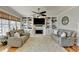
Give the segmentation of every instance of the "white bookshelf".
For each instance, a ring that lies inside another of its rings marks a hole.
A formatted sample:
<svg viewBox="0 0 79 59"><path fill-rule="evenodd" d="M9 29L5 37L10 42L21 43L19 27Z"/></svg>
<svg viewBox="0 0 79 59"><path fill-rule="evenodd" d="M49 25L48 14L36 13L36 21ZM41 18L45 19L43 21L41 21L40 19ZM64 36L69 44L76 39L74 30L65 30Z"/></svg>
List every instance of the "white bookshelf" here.
<svg viewBox="0 0 79 59"><path fill-rule="evenodd" d="M33 22L31 18L29 19L31 19L30 21L27 17L26 19L22 19L21 23L22 21L21 25L22 27L20 28L24 29L25 32L29 32L31 34L32 33L32 29L33 23L31 22Z"/></svg>

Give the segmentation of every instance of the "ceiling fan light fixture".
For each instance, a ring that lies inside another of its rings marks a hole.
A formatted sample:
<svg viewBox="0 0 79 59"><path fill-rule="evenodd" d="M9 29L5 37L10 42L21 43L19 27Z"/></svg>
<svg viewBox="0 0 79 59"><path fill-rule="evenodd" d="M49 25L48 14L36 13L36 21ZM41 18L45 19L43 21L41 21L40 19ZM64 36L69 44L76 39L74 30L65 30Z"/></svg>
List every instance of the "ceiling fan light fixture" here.
<svg viewBox="0 0 79 59"><path fill-rule="evenodd" d="M39 16L47 16L45 15L46 11L44 11L40 12L40 8L38 8L38 12L32 11L34 13L38 15Z"/></svg>

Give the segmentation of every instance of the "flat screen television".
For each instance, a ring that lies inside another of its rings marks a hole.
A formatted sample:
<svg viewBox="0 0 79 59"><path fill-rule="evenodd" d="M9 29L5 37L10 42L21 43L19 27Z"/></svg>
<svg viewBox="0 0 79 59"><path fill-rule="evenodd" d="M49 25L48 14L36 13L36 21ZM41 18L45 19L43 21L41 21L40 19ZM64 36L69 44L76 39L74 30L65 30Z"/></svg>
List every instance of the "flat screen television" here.
<svg viewBox="0 0 79 59"><path fill-rule="evenodd" d="M33 23L36 24L45 24L45 18L34 18L34 19Z"/></svg>

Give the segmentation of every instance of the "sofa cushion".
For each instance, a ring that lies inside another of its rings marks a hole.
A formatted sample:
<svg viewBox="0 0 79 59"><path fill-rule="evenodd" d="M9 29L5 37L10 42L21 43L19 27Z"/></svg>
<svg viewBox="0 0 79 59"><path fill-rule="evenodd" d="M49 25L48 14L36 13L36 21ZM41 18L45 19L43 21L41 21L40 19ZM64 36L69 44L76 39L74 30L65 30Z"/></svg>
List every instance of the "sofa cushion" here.
<svg viewBox="0 0 79 59"><path fill-rule="evenodd" d="M61 36L62 33L65 32L66 32L67 37L70 37L72 35L73 31L69 30L59 29L58 32L58 34L56 35Z"/></svg>
<svg viewBox="0 0 79 59"><path fill-rule="evenodd" d="M24 35L24 30L21 29L19 30L18 31L21 37L22 36Z"/></svg>
<svg viewBox="0 0 79 59"><path fill-rule="evenodd" d="M26 36L21 36L22 43L24 44L27 39Z"/></svg>
<svg viewBox="0 0 79 59"><path fill-rule="evenodd" d="M68 31L67 33L67 37L71 37L71 36L73 32L72 31Z"/></svg>
<svg viewBox="0 0 79 59"><path fill-rule="evenodd" d="M10 31L10 36L13 37L14 35L14 31Z"/></svg>
<svg viewBox="0 0 79 59"><path fill-rule="evenodd" d="M14 32L14 37L20 38L20 35L17 31L15 34Z"/></svg>
<svg viewBox="0 0 79 59"><path fill-rule="evenodd" d="M7 37L11 37L10 32L6 32Z"/></svg>

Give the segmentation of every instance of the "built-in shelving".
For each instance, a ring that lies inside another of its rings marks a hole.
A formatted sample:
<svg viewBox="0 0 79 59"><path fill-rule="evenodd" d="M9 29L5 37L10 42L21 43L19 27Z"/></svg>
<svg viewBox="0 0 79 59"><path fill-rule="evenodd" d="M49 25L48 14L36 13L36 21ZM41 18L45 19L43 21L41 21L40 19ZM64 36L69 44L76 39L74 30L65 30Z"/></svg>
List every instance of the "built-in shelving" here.
<svg viewBox="0 0 79 59"><path fill-rule="evenodd" d="M22 28L26 31L27 31L34 35L35 34L35 30L40 30L38 29L43 30L43 34L46 35L50 35L51 34L52 26L52 17L45 17L45 24L40 24L36 25L38 24L33 24L33 19L35 18L29 17L25 17L27 18L23 18L22 21Z"/></svg>

